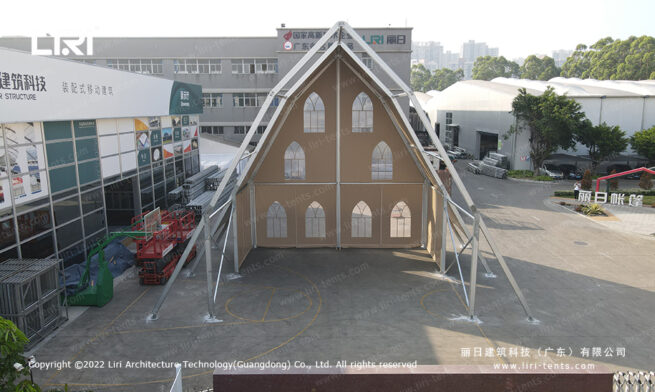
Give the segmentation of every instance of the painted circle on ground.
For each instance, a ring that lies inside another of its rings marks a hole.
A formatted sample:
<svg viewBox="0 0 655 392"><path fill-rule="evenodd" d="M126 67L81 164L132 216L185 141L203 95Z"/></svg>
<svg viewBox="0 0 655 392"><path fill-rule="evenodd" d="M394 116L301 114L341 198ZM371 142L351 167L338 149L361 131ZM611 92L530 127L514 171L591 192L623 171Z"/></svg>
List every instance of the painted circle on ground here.
<svg viewBox="0 0 655 392"><path fill-rule="evenodd" d="M225 309L228 314L240 320L255 322L274 322L290 320L299 317L311 309L313 302L310 296L306 293L298 289L270 287L259 287L246 291L245 293L236 295L228 299L225 304ZM258 297L262 300L260 309L255 309L249 313L238 304L240 300L251 300ZM277 317L269 317L272 315L277 315ZM273 307L274 311L270 312Z"/></svg>

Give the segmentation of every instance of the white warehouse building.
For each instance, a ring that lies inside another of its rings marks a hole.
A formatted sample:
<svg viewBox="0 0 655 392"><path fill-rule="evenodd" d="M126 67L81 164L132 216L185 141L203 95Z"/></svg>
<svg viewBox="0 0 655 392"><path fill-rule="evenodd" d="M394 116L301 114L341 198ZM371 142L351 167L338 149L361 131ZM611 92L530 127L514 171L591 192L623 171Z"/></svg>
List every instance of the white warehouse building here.
<svg viewBox="0 0 655 392"><path fill-rule="evenodd" d="M533 169L529 156L528 131L504 139L511 127L517 120L511 113L513 100L518 93L519 87L534 95L541 95L549 85L560 95L565 94L578 102L589 119L594 125L605 122L609 125L617 125L629 136L640 130L655 126L655 81L603 81L584 79L556 77L548 81L540 81L521 79L497 78L490 81L474 80L461 81L444 90L421 104L433 123L442 143L464 148L477 159L483 159L488 152L495 151L508 156L512 169ZM554 157L558 163L570 163L580 167L586 166L587 148L577 144L576 150L560 151ZM645 159L636 155L630 147L610 164L634 167L642 165ZM601 167L607 167L610 163L606 163Z"/></svg>

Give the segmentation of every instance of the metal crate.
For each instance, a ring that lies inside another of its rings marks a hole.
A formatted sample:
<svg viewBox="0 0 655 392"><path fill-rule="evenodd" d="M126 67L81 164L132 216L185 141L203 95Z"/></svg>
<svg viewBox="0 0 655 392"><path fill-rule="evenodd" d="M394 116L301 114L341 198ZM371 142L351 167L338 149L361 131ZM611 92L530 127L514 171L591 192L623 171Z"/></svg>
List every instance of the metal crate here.
<svg viewBox="0 0 655 392"><path fill-rule="evenodd" d="M26 349L31 348L67 319L67 309L60 304L66 303L64 278L62 260L58 259L12 259L0 264L0 315L14 322L30 341Z"/></svg>

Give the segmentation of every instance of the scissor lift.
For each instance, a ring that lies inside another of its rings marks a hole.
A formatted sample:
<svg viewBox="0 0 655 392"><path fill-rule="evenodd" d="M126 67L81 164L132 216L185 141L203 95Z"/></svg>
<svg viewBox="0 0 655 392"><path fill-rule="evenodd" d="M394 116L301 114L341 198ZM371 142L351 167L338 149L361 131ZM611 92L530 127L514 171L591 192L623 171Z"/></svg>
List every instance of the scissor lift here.
<svg viewBox="0 0 655 392"><path fill-rule="evenodd" d="M165 284L175 268L196 226L194 212L185 210L160 211L154 210L145 212L133 218L132 223L136 230L148 232L146 236L135 240L137 246L136 261L139 271L139 280L142 285L158 285ZM185 263L186 264L195 257L196 250L195 245Z"/></svg>

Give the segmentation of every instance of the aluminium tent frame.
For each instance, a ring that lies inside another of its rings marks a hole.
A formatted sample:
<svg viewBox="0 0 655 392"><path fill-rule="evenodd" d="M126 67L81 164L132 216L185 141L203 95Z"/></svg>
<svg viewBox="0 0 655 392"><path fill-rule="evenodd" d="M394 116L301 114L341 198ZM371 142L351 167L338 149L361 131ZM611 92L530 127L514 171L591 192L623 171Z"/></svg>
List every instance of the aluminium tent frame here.
<svg viewBox="0 0 655 392"><path fill-rule="evenodd" d="M440 272L445 274L446 244L446 230L450 230L454 245L452 217L457 221L458 227L467 238L466 243L459 238L462 243L461 250L454 249L458 267L460 254L470 243L472 250L470 281L470 293L466 295L466 286L461 275L462 285L467 300L469 319L474 320L477 282L477 266L479 257L486 270L491 273L479 247L479 236L481 231L512 287L529 320L533 321L533 316L525 298L473 201L456 171L425 113L421 110L416 111L470 212L455 203L427 157L400 105L399 98L407 96L416 109L421 106L410 89L348 23L341 21L334 24L292 68L269 93L226 172L191 238L176 267L148 319L156 320L162 306L192 249L202 234L204 241L208 294L208 320L215 320L215 297L212 292L218 291L220 274L217 278L215 290L211 271L212 256L211 241L213 236L229 209L231 226L225 229L225 242L231 230L236 246L236 194L244 183L252 165L260 153L266 155L272 142L267 143L270 133L274 140L297 98L293 98L298 91L311 84L308 80L338 47L361 68L355 73L363 82L369 83L359 75L362 71L378 86L370 89L376 93L381 89L386 97L378 95L407 148L415 153L413 157L427 180L435 186L443 197L443 220L440 262ZM342 41L345 32L349 34L352 39L403 92L395 95L382 83ZM259 142L252 153L248 153L247 148L275 98L280 100ZM229 179L241 161L249 157L227 202L216 209L217 203L226 186ZM335 40L324 52L289 89L284 89L330 40ZM464 223L460 211L473 219L473 229L470 233ZM238 258L234 257L235 268L238 272ZM313 79L317 78L328 67L324 67ZM340 247L340 236L337 234L337 246ZM337 192L337 208L339 208L339 192ZM337 61L337 73L342 62ZM280 124L273 128L281 115ZM253 235L253 247L257 238ZM337 191L339 185L337 175Z"/></svg>

